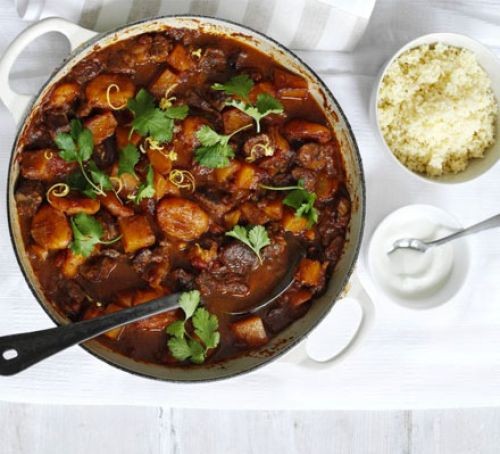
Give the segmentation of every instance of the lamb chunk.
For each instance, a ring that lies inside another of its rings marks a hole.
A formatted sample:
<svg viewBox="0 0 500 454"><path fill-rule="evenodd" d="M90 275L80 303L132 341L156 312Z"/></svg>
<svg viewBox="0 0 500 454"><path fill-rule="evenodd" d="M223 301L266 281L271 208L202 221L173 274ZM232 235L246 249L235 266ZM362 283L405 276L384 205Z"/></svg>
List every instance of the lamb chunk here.
<svg viewBox="0 0 500 454"><path fill-rule="evenodd" d="M95 283L100 282L107 280L112 272L118 264L118 260L115 258L109 257L105 255L99 255L88 260L83 264L79 268L79 274L87 280Z"/></svg>
<svg viewBox="0 0 500 454"><path fill-rule="evenodd" d="M332 138L332 134L329 128L321 124L298 119L293 119L286 124L284 128L285 137L291 141L303 141L312 140L321 143L329 142Z"/></svg>
<svg viewBox="0 0 500 454"><path fill-rule="evenodd" d="M196 278L196 284L203 296L212 296L225 295L242 297L248 295L250 290L246 277L239 274L227 272L222 273L225 269L221 269L221 274L204 271Z"/></svg>
<svg viewBox="0 0 500 454"><path fill-rule="evenodd" d="M219 255L220 260L231 272L243 275L249 272L258 266L258 259L254 252L242 243L238 241L233 241L227 245L223 246Z"/></svg>
<svg viewBox="0 0 500 454"><path fill-rule="evenodd" d="M227 64L227 59L225 54L223 50L215 48L206 48L197 66L202 72L209 73L225 73Z"/></svg>
<svg viewBox="0 0 500 454"><path fill-rule="evenodd" d="M15 198L18 212L21 217L27 217L31 218L38 210L43 200L43 187L40 181L23 180L20 184L15 193Z"/></svg>

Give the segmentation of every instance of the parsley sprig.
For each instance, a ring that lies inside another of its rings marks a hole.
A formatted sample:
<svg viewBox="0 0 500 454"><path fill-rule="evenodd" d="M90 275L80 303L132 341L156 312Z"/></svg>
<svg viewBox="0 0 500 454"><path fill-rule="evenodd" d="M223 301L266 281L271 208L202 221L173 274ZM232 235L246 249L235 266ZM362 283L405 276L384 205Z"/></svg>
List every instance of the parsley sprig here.
<svg viewBox="0 0 500 454"><path fill-rule="evenodd" d="M108 176L98 168L94 161L90 159L93 152L93 139L92 132L88 129L83 127L82 122L74 118L70 123L70 133L58 133L55 138L55 142L59 148L59 156L67 162L77 162L81 173L74 174L69 178L70 186L74 187L82 192L90 198L94 198L98 195L104 195L106 190L113 190L112 184Z"/></svg>
<svg viewBox="0 0 500 454"><path fill-rule="evenodd" d="M254 84L251 78L246 75L239 75L233 77L223 84L217 83L212 85L212 89L222 91L229 95L238 97L241 99L231 99L226 101L226 105L232 106L238 109L254 119L257 133L260 133L260 121L269 114L280 114L284 112L283 104L268 93L262 93L258 95L254 106L251 104L248 97L251 90Z"/></svg>
<svg viewBox="0 0 500 454"><path fill-rule="evenodd" d="M206 167L213 168L218 168L227 167L229 164L229 159L235 156L234 150L229 144L230 139L239 132L251 126L252 125L247 125L227 135L220 134L207 125L203 125L196 133L197 138L202 145L195 150L195 161Z"/></svg>
<svg viewBox="0 0 500 454"><path fill-rule="evenodd" d="M264 263L260 253L261 249L267 246L271 243L265 227L261 225L254 226L253 228L237 225L230 231L226 232L226 235L237 239L246 245L255 253L261 264Z"/></svg>
<svg viewBox="0 0 500 454"><path fill-rule="evenodd" d="M205 361L207 352L209 349L217 347L220 341L220 334L218 331L218 320L216 315L210 314L204 307L199 307L200 301L200 293L197 289L192 291L182 293L179 299L179 304L184 313L184 320L175 321L166 328L166 332L171 336L167 344L172 356L181 361L189 360L194 363L200 364ZM189 333L186 327L187 320L191 320L196 339Z"/></svg>
<svg viewBox="0 0 500 454"><path fill-rule="evenodd" d="M134 99L129 99L127 105L134 115L130 135L135 131L144 136L150 136L151 138L160 142L168 142L172 139L174 126L174 120L182 120L188 115L188 105L169 106L164 109L156 107L153 96L146 90L141 88Z"/></svg>
<svg viewBox="0 0 500 454"><path fill-rule="evenodd" d="M318 221L319 212L314 206L317 197L315 193L307 191L304 187L302 180L299 180L297 185L294 186L278 187L269 186L261 184L260 187L267 190L282 191L291 191L285 198L283 201L284 204L295 209L295 215L307 219L310 227Z"/></svg>
<svg viewBox="0 0 500 454"><path fill-rule="evenodd" d="M104 233L102 225L93 217L84 213L79 213L71 218L71 225L73 233L73 240L70 246L71 250L76 254L86 257L90 255L97 244L111 244L119 240L122 237L120 236L110 241L102 241L101 239Z"/></svg>

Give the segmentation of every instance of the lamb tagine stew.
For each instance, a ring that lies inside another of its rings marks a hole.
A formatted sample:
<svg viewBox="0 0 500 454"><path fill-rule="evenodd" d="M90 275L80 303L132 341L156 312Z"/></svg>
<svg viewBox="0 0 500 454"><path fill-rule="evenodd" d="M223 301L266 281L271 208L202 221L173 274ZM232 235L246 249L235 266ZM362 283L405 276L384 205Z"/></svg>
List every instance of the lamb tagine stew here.
<svg viewBox="0 0 500 454"><path fill-rule="evenodd" d="M304 314L322 292L341 255L350 218L351 204L345 183L345 172L339 144L324 112L309 93L307 80L286 70L269 57L233 39L190 30L168 29L161 32L144 34L95 51L77 65L51 89L28 124L19 142L20 175L14 192L25 249L44 294L60 313L73 321L90 319L178 291L181 308L108 332L98 340L118 352L138 360L173 366L217 362L265 345L275 335ZM229 316L227 312L242 310L263 301L286 271L288 255L284 234L289 231L303 243L308 254L300 262L293 285L273 305L251 316Z"/></svg>

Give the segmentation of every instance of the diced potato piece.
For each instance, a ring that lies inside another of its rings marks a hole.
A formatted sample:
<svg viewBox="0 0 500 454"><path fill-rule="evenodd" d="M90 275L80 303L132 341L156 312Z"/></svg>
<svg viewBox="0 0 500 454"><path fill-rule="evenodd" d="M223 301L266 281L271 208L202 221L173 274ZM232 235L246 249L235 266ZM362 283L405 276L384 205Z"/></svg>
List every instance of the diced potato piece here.
<svg viewBox="0 0 500 454"><path fill-rule="evenodd" d="M283 215L283 204L281 200L278 199L273 201L267 200L263 204L259 206L269 218L270 220L274 221L278 221L282 219Z"/></svg>
<svg viewBox="0 0 500 454"><path fill-rule="evenodd" d="M115 328L104 333L104 337L105 336L112 340L118 340L122 333L124 329L123 325L122 327ZM106 307L105 312L105 314L109 314L117 312L124 309L122 307L115 304L110 304Z"/></svg>
<svg viewBox="0 0 500 454"><path fill-rule="evenodd" d="M151 164L155 171L159 172L160 174L167 175L172 168L172 161L160 151L156 150L149 149L147 152L147 156Z"/></svg>
<svg viewBox="0 0 500 454"><path fill-rule="evenodd" d="M339 188L339 180L335 178L329 176L325 173L320 173L317 178L315 185L315 192L319 201L324 202L329 201L333 199L336 193Z"/></svg>
<svg viewBox="0 0 500 454"><path fill-rule="evenodd" d="M236 108L229 108L224 110L222 114L224 134L229 134L245 126L253 124L253 119L249 116L243 112Z"/></svg>
<svg viewBox="0 0 500 454"><path fill-rule="evenodd" d="M167 57L168 64L178 71L181 72L190 70L195 68L195 64L188 52L184 46L180 44L177 44Z"/></svg>
<svg viewBox="0 0 500 454"><path fill-rule="evenodd" d="M193 202L182 198L173 197L161 200L157 207L157 219L160 227L169 237L186 241L190 241L196 239L209 230L209 216L200 206Z"/></svg>
<svg viewBox="0 0 500 454"><path fill-rule="evenodd" d="M154 233L146 216L138 215L119 218L118 222L122 237L122 242L126 253L133 253L140 249L153 245L156 240Z"/></svg>
<svg viewBox="0 0 500 454"><path fill-rule="evenodd" d="M288 296L289 296L289 301L291 306L295 308L297 308L307 302L311 300L312 296L312 292L308 290L304 289L298 289L300 290L290 292Z"/></svg>
<svg viewBox="0 0 500 454"><path fill-rule="evenodd" d="M57 85L53 90L49 97L48 106L55 109L68 109L77 97L79 93L80 87L78 83L74 82L68 82Z"/></svg>
<svg viewBox="0 0 500 454"><path fill-rule="evenodd" d="M256 189L259 181L259 175L257 171L257 167L255 165L247 163L242 163L235 175L235 184L238 189Z"/></svg>
<svg viewBox="0 0 500 454"><path fill-rule="evenodd" d="M51 191L48 196L48 200L51 206L69 215L74 215L79 213L83 213L91 215L97 213L100 208L100 204L99 200L87 198L87 197L55 197Z"/></svg>
<svg viewBox="0 0 500 454"><path fill-rule="evenodd" d="M319 261L303 258L299 264L298 275L298 280L304 285L314 287L319 285L324 276L324 268Z"/></svg>
<svg viewBox="0 0 500 454"><path fill-rule="evenodd" d="M251 317L235 322L231 325L231 329L236 338L240 341L251 347L257 347L265 344L269 341L262 319L258 316L251 316Z"/></svg>
<svg viewBox="0 0 500 454"><path fill-rule="evenodd" d="M233 159L227 167L220 168L216 168L214 172L216 181L219 183L222 183L230 179L239 168L240 168L241 164L238 160L234 159Z"/></svg>
<svg viewBox="0 0 500 454"><path fill-rule="evenodd" d="M42 149L35 151L25 151L21 153L20 171L22 176L27 179L46 181L51 181L57 178L68 175L76 169L77 163L69 163L59 157L58 151L49 149Z"/></svg>
<svg viewBox="0 0 500 454"><path fill-rule="evenodd" d="M224 222L227 228L230 229L239 223L239 222L241 215L241 211L238 209L225 214L224 217Z"/></svg>
<svg viewBox="0 0 500 454"><path fill-rule="evenodd" d="M154 172L153 184L154 186L155 194L154 196L157 201L163 198L167 192L167 180L160 173L156 172Z"/></svg>
<svg viewBox="0 0 500 454"><path fill-rule="evenodd" d="M135 326L139 329L151 331L165 331L166 327L175 321L180 319L178 310L172 310L167 312L156 315L136 322Z"/></svg>
<svg viewBox="0 0 500 454"><path fill-rule="evenodd" d="M61 271L64 277L71 279L77 275L79 266L85 262L87 258L79 254L75 254L71 249L67 249L64 260L61 266Z"/></svg>
<svg viewBox="0 0 500 454"><path fill-rule="evenodd" d="M322 143L326 143L332 139L332 135L330 129L324 125L303 120L297 119L293 119L284 126L284 132L286 137L290 140L302 140L300 141L313 140Z"/></svg>
<svg viewBox="0 0 500 454"><path fill-rule="evenodd" d="M263 94L265 93L270 95L274 97L276 97L276 91L274 87L271 83L267 82L260 82L256 84L255 84L251 90L249 94L249 100L253 103L255 103L259 94Z"/></svg>
<svg viewBox="0 0 500 454"><path fill-rule="evenodd" d="M85 121L85 127L88 128L92 132L94 145L100 144L102 142L107 138L113 135L117 126L117 122L113 114L109 111L102 114L98 114L90 118Z"/></svg>
<svg viewBox="0 0 500 454"><path fill-rule="evenodd" d="M179 77L169 69L167 67L154 82L150 85L149 90L153 95L158 97L162 97L174 86L179 83Z"/></svg>
<svg viewBox="0 0 500 454"><path fill-rule="evenodd" d="M309 90L302 88L283 88L278 90L277 95L277 99L284 101L304 101L308 99L309 95Z"/></svg>
<svg viewBox="0 0 500 454"><path fill-rule="evenodd" d="M128 100L134 97L135 93L135 85L129 77L119 74L101 74L91 80L86 87L85 90L87 101L91 106L104 109L118 109L125 108ZM109 94L109 103L108 101Z"/></svg>
<svg viewBox="0 0 500 454"><path fill-rule="evenodd" d="M69 223L64 213L48 205L43 205L40 210L34 215L31 226L31 234L35 241L41 246L49 250L65 249L69 244L72 238L72 231Z"/></svg>
<svg viewBox="0 0 500 454"><path fill-rule="evenodd" d="M128 217L134 215L134 210L126 205L118 198L114 192L109 191L103 196L99 196L99 199L103 206L113 215L119 217Z"/></svg>
<svg viewBox="0 0 500 454"><path fill-rule="evenodd" d="M118 126L115 132L116 142L118 149L122 150L124 148L129 144L138 145L142 137L138 133L134 131L130 137L130 127L122 126Z"/></svg>
<svg viewBox="0 0 500 454"><path fill-rule="evenodd" d="M274 71L274 85L279 89L288 87L293 88L308 88L308 84L306 80L302 77L298 75L284 70L277 67Z"/></svg>
<svg viewBox="0 0 500 454"><path fill-rule="evenodd" d="M284 231L288 231L297 234L306 231L308 228L308 220L300 216L297 216L293 213L287 210L284 215L282 221Z"/></svg>

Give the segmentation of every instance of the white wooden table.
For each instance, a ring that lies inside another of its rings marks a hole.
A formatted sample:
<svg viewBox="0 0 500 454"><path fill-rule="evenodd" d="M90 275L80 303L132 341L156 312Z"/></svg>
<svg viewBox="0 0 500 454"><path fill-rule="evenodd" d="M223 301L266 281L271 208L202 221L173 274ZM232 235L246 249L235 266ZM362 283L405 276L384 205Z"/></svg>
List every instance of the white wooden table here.
<svg viewBox="0 0 500 454"><path fill-rule="evenodd" d="M299 412L191 410L174 410L158 407L44 406L0 403L0 454L118 453L122 454L191 453L264 453L272 451L279 453L439 453L500 453L500 410L495 408L451 410L372 412ZM33 60L33 71L14 72L14 86L35 89L45 78L39 77L41 65L49 71L67 52L67 47L63 40L56 42L43 36L36 45L29 48L21 58L26 62ZM0 53L14 36L11 31L19 28L12 0L0 0ZM433 0L432 4L447 10L468 11L472 16L477 5L492 7L498 12L488 19L498 23L500 0ZM390 1L380 0L373 15L386 14L390 9ZM417 3L424 4L431 0L398 0L409 5ZM363 63L369 72L373 72L368 54ZM33 58L41 53L44 58Z"/></svg>

